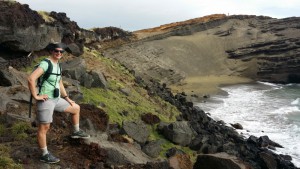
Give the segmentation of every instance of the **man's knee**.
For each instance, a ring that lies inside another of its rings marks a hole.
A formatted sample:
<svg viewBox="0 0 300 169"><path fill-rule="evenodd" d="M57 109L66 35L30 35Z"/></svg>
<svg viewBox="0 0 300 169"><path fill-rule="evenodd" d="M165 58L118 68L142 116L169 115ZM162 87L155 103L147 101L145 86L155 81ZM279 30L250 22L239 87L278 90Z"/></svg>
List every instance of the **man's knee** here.
<svg viewBox="0 0 300 169"><path fill-rule="evenodd" d="M47 133L48 129L49 131L50 125L46 124L45 124L40 124L38 131L40 133Z"/></svg>
<svg viewBox="0 0 300 169"><path fill-rule="evenodd" d="M73 104L73 107L76 113L79 112L80 112L80 106L77 104Z"/></svg>
<svg viewBox="0 0 300 169"><path fill-rule="evenodd" d="M74 103L74 104L69 106L65 111L65 112L73 114L76 114L80 112L80 106L78 104Z"/></svg>

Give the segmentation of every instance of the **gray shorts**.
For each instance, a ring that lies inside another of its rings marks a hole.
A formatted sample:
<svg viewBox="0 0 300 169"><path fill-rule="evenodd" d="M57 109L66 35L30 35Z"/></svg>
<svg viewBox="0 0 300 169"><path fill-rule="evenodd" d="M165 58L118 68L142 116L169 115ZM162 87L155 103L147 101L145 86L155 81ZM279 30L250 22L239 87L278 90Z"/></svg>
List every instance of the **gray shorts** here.
<svg viewBox="0 0 300 169"><path fill-rule="evenodd" d="M59 98L55 98L53 99L49 99L46 101L38 101L37 104L37 119L39 122L40 123L52 123L53 119L53 112L56 111L60 112L64 112L66 108L70 106L69 101L68 103L65 99Z"/></svg>

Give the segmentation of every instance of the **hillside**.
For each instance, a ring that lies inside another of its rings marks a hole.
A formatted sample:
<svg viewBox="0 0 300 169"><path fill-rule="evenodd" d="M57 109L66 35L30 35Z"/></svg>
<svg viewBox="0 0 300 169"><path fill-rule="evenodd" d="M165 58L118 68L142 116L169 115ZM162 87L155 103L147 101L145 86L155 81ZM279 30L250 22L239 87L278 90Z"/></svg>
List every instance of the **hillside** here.
<svg viewBox="0 0 300 169"><path fill-rule="evenodd" d="M193 22L189 24L182 22L171 24L164 30L164 26L151 29L134 32L139 37L144 37L137 42L129 45L125 45L120 48L107 50L104 56L116 59L131 69L135 70L137 74L145 78L149 77L158 79L168 84L176 84L175 89L184 90L189 93L194 90L198 94L218 93L217 86L235 83L249 82L253 80L281 83L299 82L299 37L300 35L298 18L277 19L268 17L258 16L225 16L219 15L219 17L214 17L198 22ZM134 64L141 61L143 65Z"/></svg>
<svg viewBox="0 0 300 169"><path fill-rule="evenodd" d="M0 1L0 141L0 168L61 168L150 169L191 169L206 168L271 169L278 168L295 169L290 155L275 154L272 150L282 146L265 136L245 138L239 134L240 125L236 124L231 127L222 121L216 121L200 108L193 106L185 92L177 92L169 87L170 84L179 84L182 88L192 90L183 84L201 83L205 87L202 92L214 93L217 85L249 81L267 77L275 72L275 76L284 75L279 63L274 72L268 73L270 68L267 63L263 70L258 64L256 54L273 64L278 58L266 58L267 51L277 52L279 57L284 52L292 55L298 52L298 40L284 35L287 41L283 41L283 36L273 35L272 30L281 32L291 28L271 30L270 23L276 25L288 20L290 28L298 25L297 19L278 20L267 17L214 15L166 25L156 28L134 32L128 32L114 27L98 28L91 30L82 29L64 13L48 12L37 12L30 9L28 5L22 5L13 1ZM39 162L39 149L36 143L37 126L34 113L28 118L29 94L26 78L35 64L48 55L46 45L54 41L66 43L66 52L61 60L63 80L69 96L81 106L80 127L91 134L91 138L84 140L70 138L70 117L62 113L56 113L48 137L48 145L52 152L61 158L61 163L54 165ZM296 81L298 77L297 65L289 64L287 75L292 74ZM262 31L259 27L267 23L267 28ZM292 49L281 44L292 43ZM297 33L298 29L294 28L292 34ZM208 85L212 86L212 91L209 90ZM279 50L273 47L276 43Z"/></svg>

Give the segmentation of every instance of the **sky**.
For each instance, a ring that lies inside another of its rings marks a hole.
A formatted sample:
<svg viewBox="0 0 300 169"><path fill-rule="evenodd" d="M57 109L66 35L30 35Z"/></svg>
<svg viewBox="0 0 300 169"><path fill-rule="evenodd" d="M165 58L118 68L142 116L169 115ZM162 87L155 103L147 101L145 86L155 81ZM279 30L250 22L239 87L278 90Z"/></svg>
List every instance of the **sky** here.
<svg viewBox="0 0 300 169"><path fill-rule="evenodd" d="M165 24L187 20L212 14L222 14L231 15L240 14L269 16L275 18L283 18L296 16L300 17L300 0L16 0L22 4L28 4L32 10L49 12L53 11L66 13L71 20L76 22L82 28L88 29L98 27L107 27L111 26L120 28L127 31L132 31L156 27Z"/></svg>

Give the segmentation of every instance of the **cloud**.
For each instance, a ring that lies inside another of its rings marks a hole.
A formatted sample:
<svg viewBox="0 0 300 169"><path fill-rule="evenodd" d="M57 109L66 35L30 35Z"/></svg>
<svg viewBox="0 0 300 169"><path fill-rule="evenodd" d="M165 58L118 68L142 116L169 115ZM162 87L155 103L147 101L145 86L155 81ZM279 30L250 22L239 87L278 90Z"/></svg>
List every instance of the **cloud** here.
<svg viewBox="0 0 300 169"><path fill-rule="evenodd" d="M212 14L239 14L262 15L280 18L292 16L299 16L300 2L299 0L253 0L249 1L235 0L184 0L153 0L149 1L137 0L111 0L107 1L91 0L80 1L68 0L34 0L18 0L19 2L29 4L32 9L37 10L64 12L73 20L77 22L80 27L87 28L96 27L115 26L127 30L135 30L148 28L165 24L194 18Z"/></svg>

